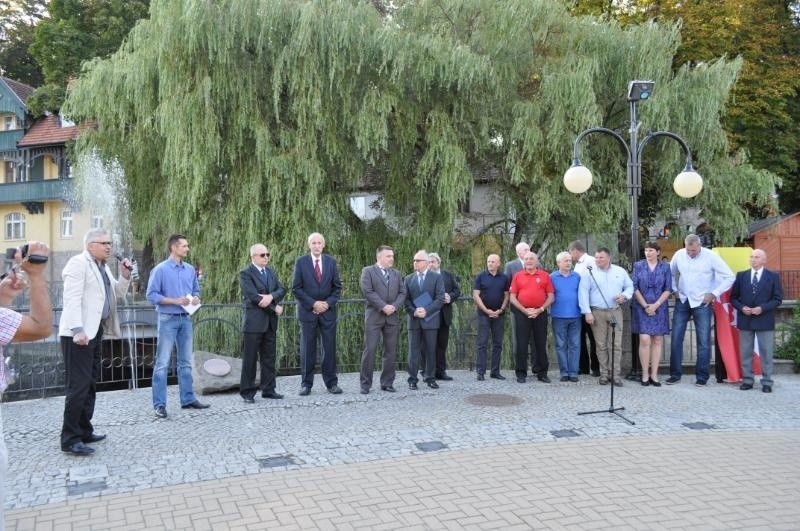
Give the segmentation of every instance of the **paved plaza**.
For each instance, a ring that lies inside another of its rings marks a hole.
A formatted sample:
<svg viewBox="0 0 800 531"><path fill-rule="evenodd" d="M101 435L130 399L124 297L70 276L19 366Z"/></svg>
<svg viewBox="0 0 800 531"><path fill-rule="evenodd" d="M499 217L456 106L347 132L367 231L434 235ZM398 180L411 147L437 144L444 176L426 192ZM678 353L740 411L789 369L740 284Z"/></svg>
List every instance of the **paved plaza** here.
<svg viewBox="0 0 800 531"><path fill-rule="evenodd" d="M342 396L327 394L318 375L310 397L298 397L299 376L278 378L278 388L287 398L244 404L236 392L202 397L213 407L201 411L180 409L175 386L169 387L168 418L160 421L152 413L150 388L99 394L94 427L109 436L88 459L61 453L59 443L63 397L2 404L10 464L6 485L6 529L543 529L799 529L800 513L797 494L800 466L800 375L777 374L773 394L739 390L737 385L711 383L705 388L695 387L689 374L676 386L644 387L629 381L615 393L615 403L635 426L608 412L610 388L585 375L578 384L557 382L558 373L550 372L553 383L516 383L510 370L505 381L476 381L474 372L453 371L453 382L442 382L439 390L408 391L403 373L398 373L397 393L358 394L358 374L341 375ZM604 410L598 415L576 415L586 410Z"/></svg>

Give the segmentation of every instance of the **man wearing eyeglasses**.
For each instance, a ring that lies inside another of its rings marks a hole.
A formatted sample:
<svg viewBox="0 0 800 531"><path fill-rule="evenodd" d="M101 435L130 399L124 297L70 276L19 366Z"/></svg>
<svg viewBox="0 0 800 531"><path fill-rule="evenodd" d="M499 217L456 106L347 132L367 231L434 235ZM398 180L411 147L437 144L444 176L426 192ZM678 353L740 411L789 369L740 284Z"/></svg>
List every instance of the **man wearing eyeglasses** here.
<svg viewBox="0 0 800 531"><path fill-rule="evenodd" d="M409 389L418 390L418 372L422 363L423 377L428 387L435 389L439 388L435 378L435 360L437 335L440 324L440 312L445 300L444 284L441 275L429 269L429 254L424 250L419 250L413 257L413 272L406 277L405 282L407 295L405 302L408 318L408 381Z"/></svg>
<svg viewBox="0 0 800 531"><path fill-rule="evenodd" d="M270 259L270 253L264 245L259 243L250 247L251 264L239 272L239 280L243 303L243 321L242 328L244 348L240 384L240 393L245 403L254 403L254 397L257 390L255 383L257 364L260 364L260 386L263 399L282 399L283 395L276 392L276 374L275 369L276 359L278 318L284 312L281 303L286 292L285 288L280 282L274 270L268 266Z"/></svg>
<svg viewBox="0 0 800 531"><path fill-rule="evenodd" d="M95 433L91 422L94 410L96 393L95 384L100 372L101 358L101 340L108 338L120 338L121 334L117 313L117 298L126 295L130 281L131 260L125 259L118 262L118 279L115 279L107 263L112 253L112 244L109 233L102 229L92 229L85 234L84 241L85 251L69 259L62 272L63 286L63 307L59 327L59 333L64 361L66 387L63 422L60 441L62 451L81 456L91 455L95 450L86 444L104 440L106 435Z"/></svg>

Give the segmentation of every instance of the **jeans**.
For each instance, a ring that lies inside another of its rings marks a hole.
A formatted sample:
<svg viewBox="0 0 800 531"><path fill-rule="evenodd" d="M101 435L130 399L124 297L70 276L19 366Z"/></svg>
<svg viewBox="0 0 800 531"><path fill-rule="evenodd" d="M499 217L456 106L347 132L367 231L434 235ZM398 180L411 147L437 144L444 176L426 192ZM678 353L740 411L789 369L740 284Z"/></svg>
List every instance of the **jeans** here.
<svg viewBox="0 0 800 531"><path fill-rule="evenodd" d="M706 382L709 378L710 352L710 340L712 309L712 304L702 305L691 309L688 300L684 302L677 300L674 308L671 337L670 372L671 377L680 379L682 375L683 347L684 338L689 318L693 319L695 327L697 350L697 358L695 370L696 379L700 382Z"/></svg>
<svg viewBox="0 0 800 531"><path fill-rule="evenodd" d="M581 324L582 317L570 318L559 318L553 317L551 318L556 350L559 366L560 376L577 377L579 372Z"/></svg>
<svg viewBox="0 0 800 531"><path fill-rule="evenodd" d="M504 329L505 315L503 314L496 318L490 318L483 312L478 309L477 316L477 332L476 347L477 351L476 368L477 374L483 375L486 371L488 342L491 334L492 344L491 365L490 374L497 374L500 370L501 357Z"/></svg>
<svg viewBox="0 0 800 531"><path fill-rule="evenodd" d="M177 359L180 402L182 406L197 401L193 389L192 369L193 361L193 329L191 317L187 315L177 314L159 314L158 316L158 334L157 355L152 378L152 395L154 408L161 405L166 406L167 371L169 366L173 346L177 344Z"/></svg>

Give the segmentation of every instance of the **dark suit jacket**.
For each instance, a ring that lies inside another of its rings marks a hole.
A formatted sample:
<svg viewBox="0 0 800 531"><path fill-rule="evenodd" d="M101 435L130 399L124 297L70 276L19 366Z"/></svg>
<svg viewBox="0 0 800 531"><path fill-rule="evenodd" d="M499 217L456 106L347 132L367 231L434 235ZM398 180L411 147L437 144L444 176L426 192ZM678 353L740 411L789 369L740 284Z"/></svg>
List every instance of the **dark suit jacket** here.
<svg viewBox="0 0 800 531"><path fill-rule="evenodd" d="M367 323L380 324L387 322L399 323L399 315L406 298L406 286L399 271L393 268L387 270L388 280L388 286L384 281L382 272L377 265L363 267L360 281L361 289L367 301L365 309L365 318ZM381 311L386 304L392 304L398 311L388 316Z"/></svg>
<svg viewBox="0 0 800 531"><path fill-rule="evenodd" d="M269 326L276 331L278 318L275 312L275 308L283 299L286 293L286 289L280 282L273 268L266 267L266 278L263 278L256 266L252 264L240 271L239 278L243 304L243 318L242 331L252 333L262 333L267 331ZM260 295L270 294L274 297L272 303L265 308L259 307Z"/></svg>
<svg viewBox="0 0 800 531"><path fill-rule="evenodd" d="M442 324L448 327L451 325L453 313L453 304L461 295L460 289L458 283L458 277L452 273L443 269L440 269L440 273L443 279L445 293L449 294L451 302L443 305L441 313Z"/></svg>
<svg viewBox="0 0 800 531"><path fill-rule="evenodd" d="M775 310L782 302L782 289L779 275L763 267L758 285L758 289L754 292L752 285L752 270L750 269L737 273L731 291L731 303L737 310L737 328L743 330L771 330L775 328ZM753 307L762 307L762 315L745 315L740 311L744 306Z"/></svg>
<svg viewBox="0 0 800 531"><path fill-rule="evenodd" d="M292 291L297 302L297 311L298 319L302 322L312 322L318 319L327 320L336 320L336 304L341 296L342 286L336 262L330 255L325 254L321 255L322 278L321 282L317 282L314 271L314 263L311 255L307 254L297 259L294 269ZM329 310L318 316L313 313L313 302L325 300L329 306Z"/></svg>
<svg viewBox="0 0 800 531"><path fill-rule="evenodd" d="M405 303L408 314L408 329L438 329L440 326L440 319L435 317L427 320L422 318L415 318L413 315L415 308L414 301L421 295L423 291L428 293L433 301L429 305L425 306L426 315L430 316L441 310L444 303L444 284L441 275L429 270L426 274L422 289L419 289L416 272L410 274L405 278L406 292L406 299Z"/></svg>
<svg viewBox="0 0 800 531"><path fill-rule="evenodd" d="M524 268L522 261L518 258L510 261L505 264L504 273L508 276L509 282L513 279L513 276Z"/></svg>

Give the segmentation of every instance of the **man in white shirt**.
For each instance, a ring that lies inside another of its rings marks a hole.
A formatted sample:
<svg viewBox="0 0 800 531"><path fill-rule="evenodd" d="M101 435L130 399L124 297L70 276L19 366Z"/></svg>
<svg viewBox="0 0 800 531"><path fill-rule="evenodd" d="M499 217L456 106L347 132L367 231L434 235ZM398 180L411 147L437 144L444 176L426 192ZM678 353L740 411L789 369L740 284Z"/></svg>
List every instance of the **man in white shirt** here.
<svg viewBox="0 0 800 531"><path fill-rule="evenodd" d="M581 332L579 370L579 374L591 374L596 377L600 376L599 363L597 355L595 338L591 326L583 319L581 319ZM575 240L569 244L568 251L572 259L574 266L574 271L580 275L583 275L589 266L593 268L597 265L594 256L587 254L585 244L579 240Z"/></svg>
<svg viewBox="0 0 800 531"><path fill-rule="evenodd" d="M696 386L706 386L709 377L712 306L713 301L728 290L732 286L735 277L732 271L718 254L702 247L700 238L694 234L689 234L685 239L685 248L677 251L670 262L673 281L672 288L676 297L671 336L670 377L665 382L671 385L679 382L682 375L683 343L689 317L694 320L697 348L697 359L695 368Z"/></svg>

